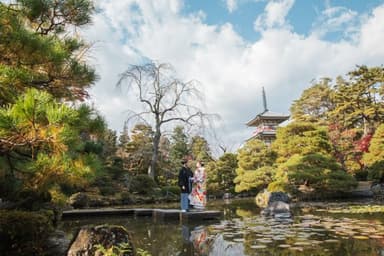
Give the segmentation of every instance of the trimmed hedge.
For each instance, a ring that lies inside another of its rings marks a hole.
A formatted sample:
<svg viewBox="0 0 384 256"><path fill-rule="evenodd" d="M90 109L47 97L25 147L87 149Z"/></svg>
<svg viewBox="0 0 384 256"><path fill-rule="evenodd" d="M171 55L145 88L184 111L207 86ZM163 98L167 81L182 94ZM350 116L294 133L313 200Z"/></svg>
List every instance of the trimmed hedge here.
<svg viewBox="0 0 384 256"><path fill-rule="evenodd" d="M139 194L140 195L153 195L154 191L157 186L156 182L150 177L147 175L142 174L142 175L133 176L130 185L130 192Z"/></svg>
<svg viewBox="0 0 384 256"><path fill-rule="evenodd" d="M38 212L29 212L14 210L0 210L0 252L10 252L6 255L43 255L43 243L53 230L52 221L52 217L50 214Z"/></svg>

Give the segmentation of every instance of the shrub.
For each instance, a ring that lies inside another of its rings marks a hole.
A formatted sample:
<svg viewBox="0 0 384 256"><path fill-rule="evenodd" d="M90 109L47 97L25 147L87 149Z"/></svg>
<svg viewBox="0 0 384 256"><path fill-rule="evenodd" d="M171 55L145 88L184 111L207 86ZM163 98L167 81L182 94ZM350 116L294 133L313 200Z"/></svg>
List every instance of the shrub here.
<svg viewBox="0 0 384 256"><path fill-rule="evenodd" d="M384 181L384 160L382 161L378 161L371 165L368 169L368 179L373 181L376 182L380 182L380 183Z"/></svg>
<svg viewBox="0 0 384 256"><path fill-rule="evenodd" d="M157 187L157 185L155 181L150 177L147 175L142 174L144 175L139 175L132 177L131 183L130 186L130 191L136 193L144 195L149 195L153 193L155 187Z"/></svg>
<svg viewBox="0 0 384 256"><path fill-rule="evenodd" d="M123 204L129 204L133 202L133 199L131 193L127 192L128 191L124 191L120 193L120 199Z"/></svg>
<svg viewBox="0 0 384 256"><path fill-rule="evenodd" d="M161 188L161 190L163 195L167 195L167 192L170 193L177 195L180 194L181 191L180 190L179 186L165 186Z"/></svg>
<svg viewBox="0 0 384 256"><path fill-rule="evenodd" d="M14 210L0 210L0 252L9 251L15 251L15 254L20 255L38 255L42 253L43 243L53 229L51 219L48 215L37 212L29 212Z"/></svg>
<svg viewBox="0 0 384 256"><path fill-rule="evenodd" d="M207 190L210 195L219 195L225 193L225 192L221 187L218 182L213 182L211 183L207 183Z"/></svg>
<svg viewBox="0 0 384 256"><path fill-rule="evenodd" d="M105 196L114 195L116 191L113 186L101 186L103 187L99 187L100 193L101 195Z"/></svg>

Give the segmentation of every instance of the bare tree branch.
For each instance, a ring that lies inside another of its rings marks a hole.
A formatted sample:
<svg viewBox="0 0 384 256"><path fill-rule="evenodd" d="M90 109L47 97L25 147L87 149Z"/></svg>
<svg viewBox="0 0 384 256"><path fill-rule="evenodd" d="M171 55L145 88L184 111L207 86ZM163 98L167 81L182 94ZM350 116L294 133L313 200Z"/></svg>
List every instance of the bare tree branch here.
<svg viewBox="0 0 384 256"><path fill-rule="evenodd" d="M143 116L149 116L154 124L153 149L153 155L151 165L152 177L155 177L157 160L158 156L160 139L163 131L163 125L174 122L181 122L191 126L198 123L204 124L204 119L210 118L210 115L203 113L199 106L202 101L202 95L196 87L198 81L192 80L183 82L174 76L175 72L171 65L166 63L159 63L152 62L141 66L135 65L130 66L127 70L120 75L117 86L121 88L124 82L128 85L128 90L135 91L138 95L139 100L149 110L139 111L131 116L135 118L139 117L147 121ZM195 118L197 122L192 122Z"/></svg>

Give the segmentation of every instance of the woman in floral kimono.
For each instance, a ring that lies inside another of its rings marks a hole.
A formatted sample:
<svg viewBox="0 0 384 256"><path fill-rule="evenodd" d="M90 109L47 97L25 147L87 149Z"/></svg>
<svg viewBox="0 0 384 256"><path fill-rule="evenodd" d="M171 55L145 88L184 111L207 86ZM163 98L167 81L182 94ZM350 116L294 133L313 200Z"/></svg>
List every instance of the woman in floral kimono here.
<svg viewBox="0 0 384 256"><path fill-rule="evenodd" d="M196 165L196 169L194 173L194 175L192 179L193 183L193 186L192 191L189 196L190 203L194 208L199 209L204 209L206 204L206 174L205 170L204 165L203 163L199 161Z"/></svg>

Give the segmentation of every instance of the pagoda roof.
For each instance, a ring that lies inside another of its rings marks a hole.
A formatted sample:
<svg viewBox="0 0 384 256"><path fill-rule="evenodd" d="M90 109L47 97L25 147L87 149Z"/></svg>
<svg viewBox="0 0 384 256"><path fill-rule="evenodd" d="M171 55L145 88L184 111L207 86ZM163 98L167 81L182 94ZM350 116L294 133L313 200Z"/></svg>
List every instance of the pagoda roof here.
<svg viewBox="0 0 384 256"><path fill-rule="evenodd" d="M257 126L261 120L281 120L281 122L282 122L289 119L290 116L282 113L273 112L268 110L265 110L265 111L259 114L254 118L245 124L248 126Z"/></svg>

